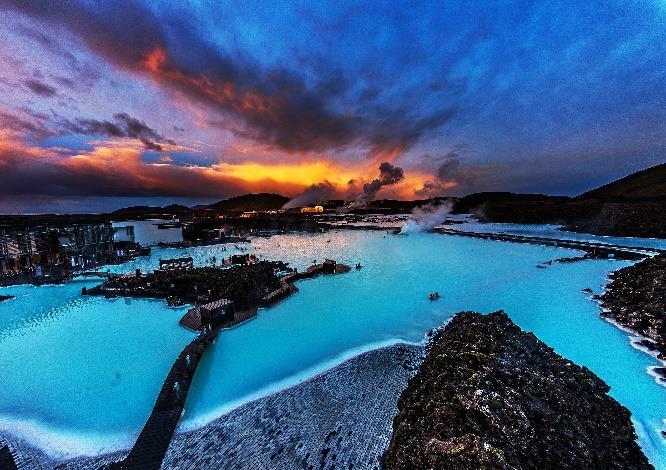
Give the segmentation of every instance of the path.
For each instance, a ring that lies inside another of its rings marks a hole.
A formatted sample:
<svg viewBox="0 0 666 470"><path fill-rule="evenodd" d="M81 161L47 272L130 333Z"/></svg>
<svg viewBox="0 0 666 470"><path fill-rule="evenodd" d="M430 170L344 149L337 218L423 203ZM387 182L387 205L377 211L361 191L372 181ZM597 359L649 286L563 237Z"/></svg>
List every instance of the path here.
<svg viewBox="0 0 666 470"><path fill-rule="evenodd" d="M110 466L111 469L123 469L159 470L183 411L188 392L198 364L206 349L215 339L219 333L221 327L210 332L200 335L187 346L182 351L172 366L159 394L152 412L141 432L135 444L125 459Z"/></svg>
<svg viewBox="0 0 666 470"><path fill-rule="evenodd" d="M448 229L435 229L436 232L448 235L461 236L491 240L554 246L584 251L595 257L606 258L610 255L619 259L638 260L646 257L664 252L664 250L649 248L618 245L595 242L528 236L516 235L497 233L473 232Z"/></svg>

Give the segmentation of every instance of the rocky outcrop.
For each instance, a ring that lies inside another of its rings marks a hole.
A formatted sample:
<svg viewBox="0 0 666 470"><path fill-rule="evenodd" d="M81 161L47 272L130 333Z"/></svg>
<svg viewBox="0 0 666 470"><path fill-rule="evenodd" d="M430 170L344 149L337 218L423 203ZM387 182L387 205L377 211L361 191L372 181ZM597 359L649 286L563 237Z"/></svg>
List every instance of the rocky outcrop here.
<svg viewBox="0 0 666 470"><path fill-rule="evenodd" d="M400 397L391 444L383 459L384 469L568 468L652 468L638 446L629 411L608 395L609 387L589 370L563 358L530 333L524 333L502 311L488 315L466 312L459 314L431 340L425 361Z"/></svg>
<svg viewBox="0 0 666 470"><path fill-rule="evenodd" d="M0 302L1 302L14 298L14 296L12 295L0 295Z"/></svg>
<svg viewBox="0 0 666 470"><path fill-rule="evenodd" d="M614 272L610 275L611 281L606 287L605 293L597 298L604 309L601 315L635 332L648 339L641 342L642 346L655 352L661 360L666 360L666 253L651 258L647 258L641 262Z"/></svg>
<svg viewBox="0 0 666 470"><path fill-rule="evenodd" d="M102 284L83 292L87 295L122 296L161 298L169 298L172 303L179 299L189 302L210 302L222 298L232 300L237 307L244 308L258 305L263 296L281 287L280 279L275 272L288 270L286 263L262 261L245 265L238 265L228 268L201 267L190 269L159 270L152 273L133 275L125 275L111 276Z"/></svg>

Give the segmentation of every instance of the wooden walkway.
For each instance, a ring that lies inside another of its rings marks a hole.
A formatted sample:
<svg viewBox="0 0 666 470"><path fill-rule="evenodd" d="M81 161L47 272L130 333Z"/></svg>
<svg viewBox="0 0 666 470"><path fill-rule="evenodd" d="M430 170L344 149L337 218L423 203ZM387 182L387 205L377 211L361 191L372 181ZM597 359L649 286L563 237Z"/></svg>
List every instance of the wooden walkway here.
<svg viewBox="0 0 666 470"><path fill-rule="evenodd" d="M221 327L210 332L200 335L188 345L184 349L177 358L168 374L159 394L152 412L144 426L135 444L125 459L111 465L109 469L138 470L159 470L166 452L170 443L184 409L185 402L197 367L207 347L216 339Z"/></svg>
<svg viewBox="0 0 666 470"><path fill-rule="evenodd" d="M0 447L0 470L19 470L15 463L14 458L8 446Z"/></svg>
<svg viewBox="0 0 666 470"><path fill-rule="evenodd" d="M469 237L490 240L545 245L573 249L587 252L593 257L604 258L613 257L618 259L637 260L653 255L666 252L665 250L641 247L619 245L585 241L562 239L495 233L474 232L462 231L450 229L435 229L435 232L449 235Z"/></svg>
<svg viewBox="0 0 666 470"><path fill-rule="evenodd" d="M114 278L126 276L133 276L133 275L113 273L106 271L85 271L78 274L78 276L89 277L98 277L110 279L108 278Z"/></svg>
<svg viewBox="0 0 666 470"><path fill-rule="evenodd" d="M221 330L232 327L256 317L258 308L235 312L233 319L226 321L208 332L203 332L182 351L174 363L166 378L150 415L133 447L124 459L109 466L110 470L159 470L183 412L187 396L197 367L208 346L213 343ZM314 265L304 273L292 274L281 279L282 286L279 290L282 294L269 295L262 299L271 304L297 290L292 284L295 280L312 277L323 273L323 265ZM180 324L191 329L201 331L201 320L199 311L196 307L189 310L181 320ZM339 265L335 273L349 272L349 266Z"/></svg>

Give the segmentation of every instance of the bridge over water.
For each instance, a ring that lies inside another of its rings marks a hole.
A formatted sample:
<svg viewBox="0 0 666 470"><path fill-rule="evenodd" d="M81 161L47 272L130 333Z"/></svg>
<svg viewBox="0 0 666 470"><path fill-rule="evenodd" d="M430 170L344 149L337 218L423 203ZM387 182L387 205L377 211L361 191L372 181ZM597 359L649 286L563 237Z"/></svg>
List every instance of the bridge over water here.
<svg viewBox="0 0 666 470"><path fill-rule="evenodd" d="M666 250L641 247L620 245L578 240L552 238L496 233L461 231L459 230L441 228L433 231L447 235L470 237L481 239L553 246L583 251L595 258L613 258L631 260L639 260L646 257L666 253Z"/></svg>

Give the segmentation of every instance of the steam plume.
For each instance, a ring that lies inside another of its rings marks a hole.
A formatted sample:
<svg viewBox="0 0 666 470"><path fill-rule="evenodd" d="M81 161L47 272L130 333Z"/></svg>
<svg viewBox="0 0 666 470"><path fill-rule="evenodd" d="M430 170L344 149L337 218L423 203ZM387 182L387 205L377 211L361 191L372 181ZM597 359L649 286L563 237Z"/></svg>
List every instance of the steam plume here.
<svg viewBox="0 0 666 470"><path fill-rule="evenodd" d="M337 189L333 184L326 180L322 182L314 184L307 188L303 193L287 202L283 207L283 209L295 208L318 203L337 197Z"/></svg>
<svg viewBox="0 0 666 470"><path fill-rule="evenodd" d="M404 171L402 168L395 166L389 162L382 162L379 167L380 174L379 177L370 182L363 185L363 193L359 198L366 201L372 200L374 196L382 187L396 184L404 179Z"/></svg>
<svg viewBox="0 0 666 470"><path fill-rule="evenodd" d="M407 221L401 230L399 234L406 234L422 232L431 230L436 226L443 222L446 217L452 210L452 204L448 203L444 203L437 206L430 204L423 207L413 209L411 217Z"/></svg>

